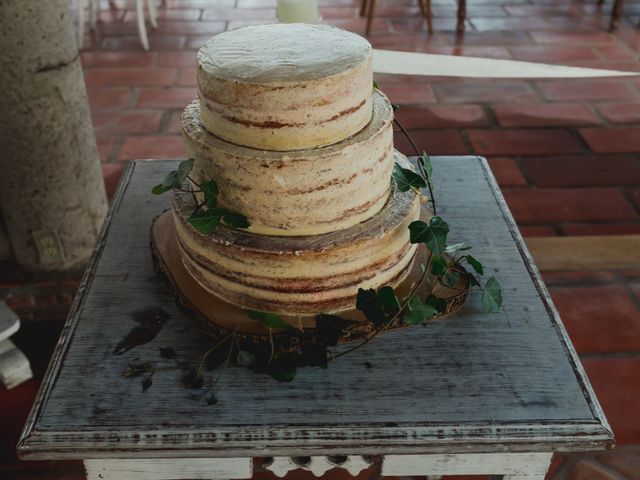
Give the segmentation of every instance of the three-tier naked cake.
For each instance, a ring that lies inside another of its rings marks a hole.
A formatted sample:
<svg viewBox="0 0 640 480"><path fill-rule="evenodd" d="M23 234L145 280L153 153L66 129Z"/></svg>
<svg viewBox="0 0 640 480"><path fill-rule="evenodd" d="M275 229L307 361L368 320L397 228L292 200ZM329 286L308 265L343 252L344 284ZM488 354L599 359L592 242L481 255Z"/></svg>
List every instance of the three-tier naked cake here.
<svg viewBox="0 0 640 480"><path fill-rule="evenodd" d="M189 177L197 184L213 178L219 187L218 206L246 215L250 225L246 230L220 225L214 233L203 234L188 221L198 196L178 191L173 193L173 227L180 272L172 274L194 285L187 297L206 296L240 311L246 309L276 313L288 318L297 318L301 326L312 326L314 315L352 310L358 289L401 284L413 268L416 246L410 243L408 225L420 216L420 200L414 192L398 192L391 179L394 162L407 164L407 159L393 148L393 110L387 98L373 86L371 45L362 37L330 26L297 24L274 24L241 28L217 35L201 48L197 56L198 99L187 106L182 116L182 132L189 156L195 160ZM225 328L251 329L250 322L239 326L225 317L218 320Z"/></svg>

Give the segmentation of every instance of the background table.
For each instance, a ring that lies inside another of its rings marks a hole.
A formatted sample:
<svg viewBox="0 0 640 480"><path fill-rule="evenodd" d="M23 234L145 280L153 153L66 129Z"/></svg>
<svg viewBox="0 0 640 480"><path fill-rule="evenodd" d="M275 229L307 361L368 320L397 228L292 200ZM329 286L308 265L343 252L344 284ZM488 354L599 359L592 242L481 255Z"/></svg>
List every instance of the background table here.
<svg viewBox="0 0 640 480"><path fill-rule="evenodd" d="M318 474L337 465L355 474L371 462L382 462L382 475L500 474L542 480L553 451L573 451L611 447L613 436L555 310L484 159L476 157L434 157L435 190L440 213L451 226L450 243L465 241L473 245L473 253L503 285L504 305L499 314L482 313L479 292L474 292L461 312L442 321L383 334L366 347L334 361L329 369L303 368L289 385L239 368L228 368L216 386L217 404L211 405L183 387L179 371L156 372L151 388L143 392L139 380L121 377L128 363L136 358L171 365L172 360L159 358L159 347L173 347L181 358L196 359L210 342L182 315L153 267L148 245L151 219L170 206L168 196L152 196L149 191L177 161L133 162L125 172L98 245L17 449L23 459L84 459L90 479L250 478L255 457L271 457L269 468L281 475L294 468L306 468ZM117 356L112 352L143 316L151 314L166 321L153 340Z"/></svg>

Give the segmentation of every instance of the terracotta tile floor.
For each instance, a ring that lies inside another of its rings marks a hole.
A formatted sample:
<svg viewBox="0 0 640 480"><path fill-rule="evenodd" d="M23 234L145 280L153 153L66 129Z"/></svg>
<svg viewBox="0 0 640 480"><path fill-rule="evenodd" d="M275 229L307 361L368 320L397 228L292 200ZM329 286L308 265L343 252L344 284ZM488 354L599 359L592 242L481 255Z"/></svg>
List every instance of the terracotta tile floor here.
<svg viewBox="0 0 640 480"><path fill-rule="evenodd" d="M378 84L400 108L397 115L412 132L419 144L432 154L486 154L525 236L640 234L640 82L639 78L584 80L470 80L379 75ZM115 10L104 6L97 32L86 36L82 58L106 182L110 193L114 190L125 161L137 158L177 158L185 154L178 132L179 112L195 95L195 51L213 34L238 26L274 21L276 0L168 0L160 9L159 29L150 32L150 52L143 52L139 44L131 2L114 0ZM640 2L627 0L619 31L613 35L605 32L611 1L601 10L593 0L468 0L467 33L460 39L454 33L456 0L434 0L436 34L428 35L415 0L379 0L371 41L377 48L508 59L640 71L640 32L633 28L640 15ZM558 457L549 476L554 479L640 479L640 271L628 271L545 272L545 279L622 447L612 452ZM0 295L17 309L44 304L25 323L16 340L33 361L37 379L41 377L76 285L74 280L56 280L57 298L37 296L52 283L19 278L2 278ZM0 386L0 408L4 418L0 434L0 479L83 479L78 463L17 462L12 451L39 382L35 379L8 393ZM324 22L362 33L365 21L357 17L357 0L319 0ZM409 153L407 142L398 137L396 146Z"/></svg>

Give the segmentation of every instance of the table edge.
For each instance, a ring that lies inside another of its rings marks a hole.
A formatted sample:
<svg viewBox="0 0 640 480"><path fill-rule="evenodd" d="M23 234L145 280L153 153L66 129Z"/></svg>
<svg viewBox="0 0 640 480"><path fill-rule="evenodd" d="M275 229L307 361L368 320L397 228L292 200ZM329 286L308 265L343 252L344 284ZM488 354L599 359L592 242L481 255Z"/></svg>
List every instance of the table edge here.
<svg viewBox="0 0 640 480"><path fill-rule="evenodd" d="M485 423L465 426L463 433L458 425L435 423L387 426L358 424L353 426L350 438L338 439L345 426L320 428L283 426L280 431L274 425L260 435L258 426L226 427L217 428L217 433L224 441L214 440L217 435L192 429L182 432L176 429L140 431L125 433L97 429L71 432L38 430L37 424L65 356L87 294L87 287L101 257L113 215L117 212L137 164L149 161L171 163L179 160L133 160L128 163L122 175L93 252L37 395L17 445L18 456L23 459L136 458L173 455L177 457L200 457L266 456L295 454L322 455L333 454L337 451L353 454L373 455L383 453L450 453L459 448L461 452L511 451L572 451L611 448L614 444L614 436L554 305L520 233L486 159L479 156L450 156L447 161L475 159L479 161L511 234L563 346L593 416L592 421L580 422L565 420L535 424L516 422L499 424ZM246 440L228 440L228 434L236 433L247 427L258 437L275 439L263 448L246 448ZM328 446L323 437L330 438L334 445ZM179 446L178 436L184 438L183 447ZM172 440L163 442L164 435ZM456 440L444 442L447 437Z"/></svg>

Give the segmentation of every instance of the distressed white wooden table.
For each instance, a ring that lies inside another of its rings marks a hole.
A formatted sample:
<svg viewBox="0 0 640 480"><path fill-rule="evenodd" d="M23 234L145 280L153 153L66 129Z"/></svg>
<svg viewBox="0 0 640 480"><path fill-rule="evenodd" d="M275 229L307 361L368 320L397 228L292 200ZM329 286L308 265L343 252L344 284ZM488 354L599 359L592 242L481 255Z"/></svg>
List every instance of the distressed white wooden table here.
<svg viewBox="0 0 640 480"><path fill-rule="evenodd" d="M332 363L329 369L307 368L300 370L293 383L284 384L239 368L228 368L216 387L217 404L211 406L181 385L181 371L156 372L150 389L143 392L139 380L121 378L127 364L135 359L171 362L158 357L159 347L173 347L181 356L196 359L209 343L184 317L154 270L148 248L150 220L169 206L169 197L149 195L150 189L176 161L134 162L126 170L99 243L18 446L23 459L84 459L89 479L243 479L252 477L255 457L267 457L268 468L281 476L291 469L306 468L318 475L331 468L346 468L354 475L372 462L381 462L382 475L492 474L532 480L543 479L553 452L610 448L613 436L555 309L522 240L484 159L473 157L442 157L434 159L435 185L441 213L451 226L450 242L466 241L473 245L473 252L503 284L504 306L498 314L482 314L477 291L459 314L429 325L388 332L359 350ZM149 311L165 322L153 340L117 356L112 351Z"/></svg>

